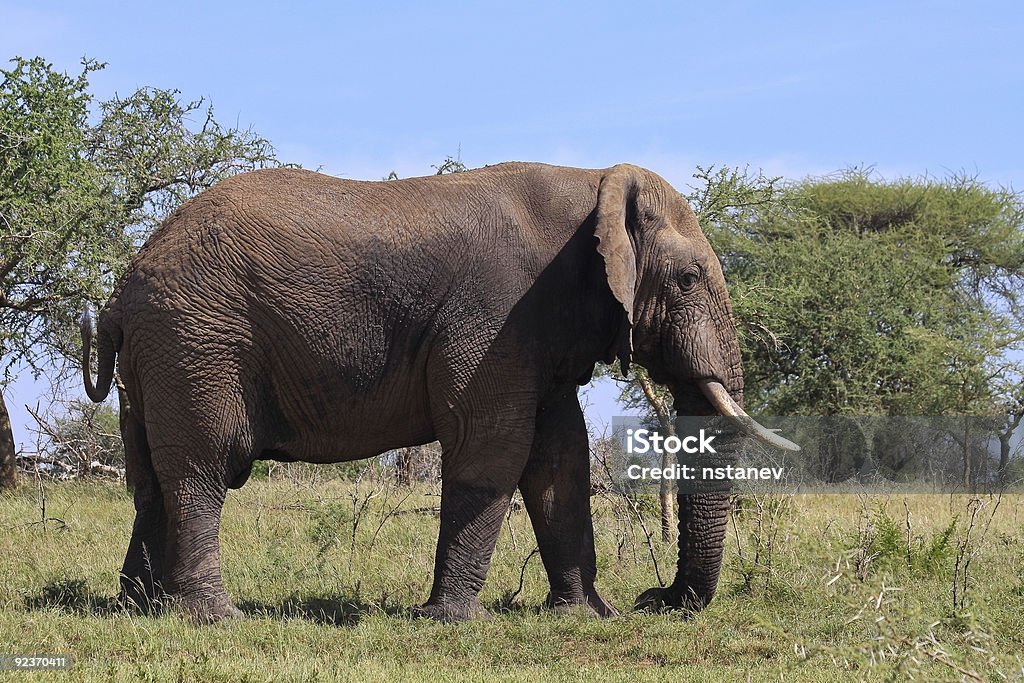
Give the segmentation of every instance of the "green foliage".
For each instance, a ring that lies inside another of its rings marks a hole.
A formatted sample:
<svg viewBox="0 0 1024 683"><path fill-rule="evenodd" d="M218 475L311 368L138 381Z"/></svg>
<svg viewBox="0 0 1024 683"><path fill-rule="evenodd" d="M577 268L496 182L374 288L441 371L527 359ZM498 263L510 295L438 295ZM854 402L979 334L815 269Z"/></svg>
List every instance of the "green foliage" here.
<svg viewBox="0 0 1024 683"><path fill-rule="evenodd" d="M879 505L875 510L872 517L873 532L870 537L869 551L877 564L888 566L902 562L905 567L907 558L906 549L907 538L904 531L896 521L887 511L883 505Z"/></svg>
<svg viewBox="0 0 1024 683"><path fill-rule="evenodd" d="M694 198L703 217L703 227L722 259L739 324L747 384L747 400L753 409L770 414L990 414L1005 398L1006 387L1020 377L1020 368L1007 361L1007 353L1021 348L1019 287L1024 281L1024 203L1010 191L992 189L970 178L884 181L856 168L832 178L811 179L779 188L772 180L735 173L698 173L704 187Z"/></svg>
<svg viewBox="0 0 1024 683"><path fill-rule="evenodd" d="M103 173L105 188L115 199L121 225L134 228L136 237L143 239L167 215L185 201L224 178L268 165L276 165L274 150L270 143L249 129L226 127L215 119L212 105L205 104L203 99L188 101L180 99L180 91L154 88L142 88L125 98L116 97L100 105L101 120L90 132L88 157ZM197 117L203 122L198 127L191 123Z"/></svg>
<svg viewBox="0 0 1024 683"><path fill-rule="evenodd" d="M312 540L323 549L336 542L339 537L343 537L350 531L353 518L351 501L345 500L337 500L335 501L324 501L311 506L309 533Z"/></svg>
<svg viewBox="0 0 1024 683"><path fill-rule="evenodd" d="M32 362L38 343L46 341L74 316L63 303L101 297L103 277L112 260L123 259L129 253L118 226L113 222L101 172L88 158L90 96L87 91L89 74L103 66L86 60L81 73L74 77L55 72L40 58L29 60L15 59L12 70L0 70L3 80L0 84L0 191L0 355L6 369L20 357Z"/></svg>
<svg viewBox="0 0 1024 683"><path fill-rule="evenodd" d="M77 77L59 73L41 58L13 60L12 69L0 71L0 241L0 359L6 372L20 359L32 364L41 356L77 356L76 322L85 301L102 302L139 244L169 211L197 192L234 173L275 163L270 143L250 131L220 125L201 101L182 101L177 91L143 88L124 98L117 97L91 110L88 76L105 65L86 59ZM197 112L205 114L199 128L189 123ZM89 119L94 112L99 119L94 125Z"/></svg>
<svg viewBox="0 0 1024 683"><path fill-rule="evenodd" d="M599 376L609 376L619 381L620 393L618 398L619 402L626 410L628 414L637 413L644 416L644 422L646 427L662 431L658 420L657 409L662 406L671 407L673 400L667 387L650 382L646 369L637 365L630 365L630 377L624 380L617 373L607 366L602 366L594 375ZM643 387L645 382L653 388L655 400L661 404L657 407L646 394Z"/></svg>
<svg viewBox="0 0 1024 683"><path fill-rule="evenodd" d="M266 480L269 478L270 470L270 462L265 460L255 460L252 465L252 468L250 476L253 480Z"/></svg>
<svg viewBox="0 0 1024 683"><path fill-rule="evenodd" d="M448 154L440 165L431 165L431 168L435 170L435 175L444 175L464 172L470 170L461 160L460 156L453 157ZM387 181L398 180L400 176L393 170L381 179Z"/></svg>
<svg viewBox="0 0 1024 683"><path fill-rule="evenodd" d="M369 459L354 460L328 464L314 464L306 465L308 468L321 470L325 468L325 476L342 479L349 481L357 481L365 471L374 466L381 456L376 456L375 458Z"/></svg>
<svg viewBox="0 0 1024 683"><path fill-rule="evenodd" d="M470 169L463 163L459 157L446 156L445 160L438 166L432 166L436 171L435 175L444 175L464 172Z"/></svg>
<svg viewBox="0 0 1024 683"><path fill-rule="evenodd" d="M39 592L25 597L25 607L32 610L59 609L83 615L112 612L117 602L109 596L98 595L89 588L87 580L62 576L53 578L47 581Z"/></svg>
<svg viewBox="0 0 1024 683"><path fill-rule="evenodd" d="M884 501L880 501L867 516L866 523L859 531L852 547L856 552L862 579L871 573L881 572L894 577L905 575L936 577L948 576L953 569L957 551L956 536L959 526L959 515L953 513L947 525L917 531L911 526L909 517L904 525L889 513Z"/></svg>
<svg viewBox="0 0 1024 683"><path fill-rule="evenodd" d="M957 550L954 539L958 524L958 517L954 515L949 524L932 535L930 539L923 537L918 538L916 552L911 553L911 562L914 569L932 576L937 576L948 571L949 567L952 566Z"/></svg>

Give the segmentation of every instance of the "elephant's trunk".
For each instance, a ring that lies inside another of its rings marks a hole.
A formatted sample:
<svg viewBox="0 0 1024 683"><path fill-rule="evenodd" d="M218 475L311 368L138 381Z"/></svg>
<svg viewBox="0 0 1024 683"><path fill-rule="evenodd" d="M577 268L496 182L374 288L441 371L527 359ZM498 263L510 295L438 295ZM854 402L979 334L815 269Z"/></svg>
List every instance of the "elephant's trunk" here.
<svg viewBox="0 0 1024 683"><path fill-rule="evenodd" d="M728 516L730 481L703 478L703 469L726 466L734 463L742 434L747 434L775 448L799 450L797 445L759 424L743 410L743 379L739 348L733 327L724 325L719 328L722 361L704 372L705 379L698 379L688 387L681 385L673 389L679 411L697 410L705 413L709 408L722 417L690 419L682 417L677 425L677 434L696 435L701 427L715 429L715 453L699 453L694 460L681 463L696 467L695 480L679 482L678 564L675 579L669 587L651 589L637 597L637 608L676 607L692 612L705 608L714 597L721 569ZM707 403L702 406L694 401L697 390ZM708 375L720 377L729 384L729 389L717 379L709 379Z"/></svg>
<svg viewBox="0 0 1024 683"><path fill-rule="evenodd" d="M729 506L730 481L702 480L699 473L706 467L722 467L735 461L734 453L740 438L736 425L720 418L679 418L677 429L678 434L695 434L697 428L716 429L714 454L700 454L679 463L696 467L697 479L679 482L678 562L675 579L668 587L651 589L637 597L636 608L680 608L690 612L700 611L710 603L715 593L721 569Z"/></svg>
<svg viewBox="0 0 1024 683"><path fill-rule="evenodd" d="M729 505L729 492L711 492L705 493L679 494L678 499L679 512L678 537L679 553L675 580L665 591L664 604L690 611L699 611L710 603L715 593L721 569Z"/></svg>

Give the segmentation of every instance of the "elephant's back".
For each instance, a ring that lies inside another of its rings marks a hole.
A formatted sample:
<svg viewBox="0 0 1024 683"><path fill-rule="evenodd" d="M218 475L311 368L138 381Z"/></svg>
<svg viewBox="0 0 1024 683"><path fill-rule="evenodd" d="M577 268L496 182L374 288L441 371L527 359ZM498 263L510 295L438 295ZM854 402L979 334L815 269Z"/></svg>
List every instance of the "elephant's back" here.
<svg viewBox="0 0 1024 683"><path fill-rule="evenodd" d="M112 300L108 317L119 320L136 356L160 354L167 341L146 338L154 328L172 331L179 342L228 349L235 355L276 356L253 361L281 367L307 361L312 375L328 369L353 373L347 383L364 388L378 380L397 356L407 357L412 350L401 348L409 337L422 339L438 306L426 293L442 298L449 285L447 271L425 255L432 251L427 235L413 236L415 228L400 200L387 197L389 183L349 181L295 169L275 169L243 174L219 183L177 209L141 249Z"/></svg>
<svg viewBox="0 0 1024 683"><path fill-rule="evenodd" d="M444 232L444 226L458 224L459 218L483 202L474 198L481 183L429 177L387 182L347 180L301 169L264 169L228 178L194 198L175 211L150 238L135 259L135 266L169 277L194 265L206 269L215 264L243 266L247 264L313 267L325 261L365 260L376 252L393 253L404 246L427 252L436 241L458 237Z"/></svg>
<svg viewBox="0 0 1024 683"><path fill-rule="evenodd" d="M180 304L176 299L216 291L220 298L229 298L232 290L258 291L266 287L278 287L297 276L336 268L356 258L361 242L372 241L372 236L359 229L359 206L367 203L365 183L343 180L300 169L266 169L232 177L199 194L174 211L148 239L133 260L113 298L126 307L142 299Z"/></svg>
<svg viewBox="0 0 1024 683"><path fill-rule="evenodd" d="M545 194L537 188L562 187L570 176L590 173L539 164L511 162L457 174L419 177L390 181L362 181L343 179L306 170L285 168L257 170L226 179L186 203L171 215L145 245L135 260L143 269L160 270L168 278L193 263L273 264L314 267L323 260L368 262L381 252L393 257L409 250L422 259L444 259L449 252L475 246L491 247L477 229L484 225L526 226L532 223L524 213Z"/></svg>

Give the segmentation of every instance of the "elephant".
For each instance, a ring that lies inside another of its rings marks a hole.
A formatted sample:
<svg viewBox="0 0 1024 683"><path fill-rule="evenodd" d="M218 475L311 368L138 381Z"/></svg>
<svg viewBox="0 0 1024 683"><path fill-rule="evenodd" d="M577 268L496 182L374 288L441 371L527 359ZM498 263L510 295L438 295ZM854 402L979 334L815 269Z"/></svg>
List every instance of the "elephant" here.
<svg viewBox="0 0 1024 683"><path fill-rule="evenodd" d="M588 434L577 393L599 362L637 363L670 388L680 413L729 416L741 429L775 445L793 446L743 413L743 376L735 326L722 269L690 206L664 179L629 163L596 170L513 162L450 175L377 182L344 180L301 169L263 169L222 180L175 210L142 246L98 316L94 334L88 308L82 323L84 385L93 402L106 398L117 370L123 392L121 427L136 515L121 575L121 600L144 605L161 597L202 623L241 615L223 586L219 553L220 518L227 491L245 484L255 459L327 463L367 458L391 449L439 441L442 447L442 496L432 589L419 614L445 623L488 616L479 598L504 515L517 488L522 494L551 587L545 605L611 616L617 611L599 594L590 501ZM721 491L680 497L679 560L675 582L640 596L645 604L699 609L712 600L719 572L728 499ZM97 378L94 385L90 362L95 334Z"/></svg>

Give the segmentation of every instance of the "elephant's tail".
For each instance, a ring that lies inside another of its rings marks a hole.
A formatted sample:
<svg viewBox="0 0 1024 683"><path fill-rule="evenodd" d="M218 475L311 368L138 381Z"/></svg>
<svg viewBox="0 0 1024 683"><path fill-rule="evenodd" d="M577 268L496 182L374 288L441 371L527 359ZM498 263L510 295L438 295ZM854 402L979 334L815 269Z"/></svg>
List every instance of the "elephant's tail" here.
<svg viewBox="0 0 1024 683"><path fill-rule="evenodd" d="M101 325L97 337L98 373L96 384L92 381L90 360L93 331L93 323L90 308L86 303L80 325L83 348L82 355L82 365L85 389L88 396L93 402L101 402L107 397L113 380L114 366L117 349L115 341L105 326Z"/></svg>

